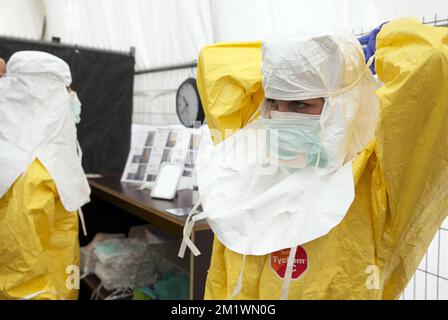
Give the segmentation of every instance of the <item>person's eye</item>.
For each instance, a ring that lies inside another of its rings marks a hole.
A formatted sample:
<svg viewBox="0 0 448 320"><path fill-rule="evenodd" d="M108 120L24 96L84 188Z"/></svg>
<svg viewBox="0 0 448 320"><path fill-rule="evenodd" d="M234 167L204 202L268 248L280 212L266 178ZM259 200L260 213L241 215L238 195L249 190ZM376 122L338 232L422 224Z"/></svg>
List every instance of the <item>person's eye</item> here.
<svg viewBox="0 0 448 320"><path fill-rule="evenodd" d="M292 108L294 111L295 112L299 112L305 108L309 106L307 104L303 102L298 101L293 103Z"/></svg>
<svg viewBox="0 0 448 320"><path fill-rule="evenodd" d="M268 101L270 105L270 109L275 111L276 110L280 109L279 108L278 102L277 100L269 99L268 100Z"/></svg>

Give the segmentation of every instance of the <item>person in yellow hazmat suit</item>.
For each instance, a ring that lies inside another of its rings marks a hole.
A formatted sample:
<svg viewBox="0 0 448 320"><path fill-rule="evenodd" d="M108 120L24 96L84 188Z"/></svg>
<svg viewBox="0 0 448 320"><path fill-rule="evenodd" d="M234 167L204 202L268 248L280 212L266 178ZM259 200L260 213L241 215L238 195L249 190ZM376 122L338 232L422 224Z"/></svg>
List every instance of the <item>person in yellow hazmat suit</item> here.
<svg viewBox="0 0 448 320"><path fill-rule="evenodd" d="M90 189L81 164L81 151L77 140L76 123L79 119L81 105L75 93L68 90L71 83L71 75L69 67L63 60L44 52L22 51L11 56L0 80L0 276L0 299L36 299L40 300L77 299L79 287L79 271L78 210L90 200Z"/></svg>
<svg viewBox="0 0 448 320"><path fill-rule="evenodd" d="M193 222L206 218L216 236L206 286L205 299L397 299L415 272L437 230L448 214L448 120L448 29L424 25L413 19L408 18L387 23L378 34L375 67L380 82L376 81L369 69L373 59L366 65L364 52L358 40L348 33L336 31L308 32L291 38L266 40L262 43L226 43L205 47L201 52L198 64L198 87L215 145L197 159L197 178L203 211L191 213L185 228L183 245L200 254L189 237Z"/></svg>

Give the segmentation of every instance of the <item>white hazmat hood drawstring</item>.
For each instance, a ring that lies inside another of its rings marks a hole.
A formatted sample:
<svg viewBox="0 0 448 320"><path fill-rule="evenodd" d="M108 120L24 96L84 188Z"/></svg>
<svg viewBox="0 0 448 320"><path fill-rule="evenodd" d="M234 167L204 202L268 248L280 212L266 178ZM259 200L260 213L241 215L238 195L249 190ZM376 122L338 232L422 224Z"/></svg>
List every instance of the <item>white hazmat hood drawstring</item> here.
<svg viewBox="0 0 448 320"><path fill-rule="evenodd" d="M243 277L246 261L246 255L243 255L243 259L241 268L236 284L231 296L230 299L232 299L238 295L242 291L243 283Z"/></svg>
<svg viewBox="0 0 448 320"><path fill-rule="evenodd" d="M49 291L44 290L36 292L35 292L31 294L25 296L17 300L31 300L41 295L46 294L51 294L57 296L58 298L59 299L64 300L59 297L59 293L55 291Z"/></svg>
<svg viewBox="0 0 448 320"><path fill-rule="evenodd" d="M185 223L183 231L183 239L179 251L178 255L180 258L184 258L187 246L195 256L197 256L201 254L197 247L195 245L190 238L191 236L192 231L194 227L195 223L192 219L193 215L200 213L197 210L199 206L201 203L201 199L200 197L193 207L190 212Z"/></svg>
<svg viewBox="0 0 448 320"><path fill-rule="evenodd" d="M294 247L290 249L290 251L287 262L286 270L283 282L281 291L280 300L286 300L288 299L289 289L292 279L293 268L294 266L297 249L297 247Z"/></svg>

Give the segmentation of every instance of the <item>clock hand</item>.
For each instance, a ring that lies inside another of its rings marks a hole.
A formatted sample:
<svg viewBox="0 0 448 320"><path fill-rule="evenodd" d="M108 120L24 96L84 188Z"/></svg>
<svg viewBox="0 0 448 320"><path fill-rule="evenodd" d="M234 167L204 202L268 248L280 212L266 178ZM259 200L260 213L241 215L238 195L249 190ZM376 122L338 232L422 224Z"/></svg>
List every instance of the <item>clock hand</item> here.
<svg viewBox="0 0 448 320"><path fill-rule="evenodd" d="M186 97L182 97L185 102L187 108L189 106L188 101L184 98Z"/></svg>

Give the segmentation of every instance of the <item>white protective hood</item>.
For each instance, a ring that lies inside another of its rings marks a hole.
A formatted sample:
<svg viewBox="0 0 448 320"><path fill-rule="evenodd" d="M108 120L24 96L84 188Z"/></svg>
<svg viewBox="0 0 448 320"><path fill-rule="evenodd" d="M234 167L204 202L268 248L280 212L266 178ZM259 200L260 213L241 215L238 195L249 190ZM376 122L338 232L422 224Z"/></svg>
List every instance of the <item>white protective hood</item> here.
<svg viewBox="0 0 448 320"><path fill-rule="evenodd" d="M71 75L69 67L64 61L52 55L42 52L25 51L15 53L8 62L6 75L0 79L0 198L4 196L16 179L26 172L28 167L35 159L39 160L52 176L64 207L68 212L73 212L90 201L90 189L81 164L81 156L79 146L77 142L77 132L75 122L75 116L70 110L72 100L67 91L66 87L71 85Z"/></svg>
<svg viewBox="0 0 448 320"><path fill-rule="evenodd" d="M321 118L322 136L321 141L329 157L331 170L337 169L354 158L374 136L379 113L379 101L375 93L378 85L373 76L366 67L364 53L358 40L350 34L338 31L337 33L313 36L306 36L294 39L278 39L266 41L263 46L263 87L267 98L282 100L303 100L323 97L327 100Z"/></svg>
<svg viewBox="0 0 448 320"><path fill-rule="evenodd" d="M320 118L321 130L321 146L327 155L328 166L324 168L289 169L277 166L275 171L266 170L266 141L261 138L255 149L247 143L255 138L253 132L264 128L259 121L255 121L204 154L199 155L197 162L197 177L203 212L195 216L185 229L184 242L197 255L197 250L187 237L192 223L202 219L206 219L219 240L231 250L244 255L264 255L288 248L293 248L325 235L341 222L350 208L355 196L352 163L357 154L373 139L379 112L379 101L375 93L377 85L365 62L363 51L357 39L347 33L334 32L297 37L292 39L277 39L265 41L263 45L263 85L267 98L283 100L299 100L325 97L325 105Z"/></svg>

